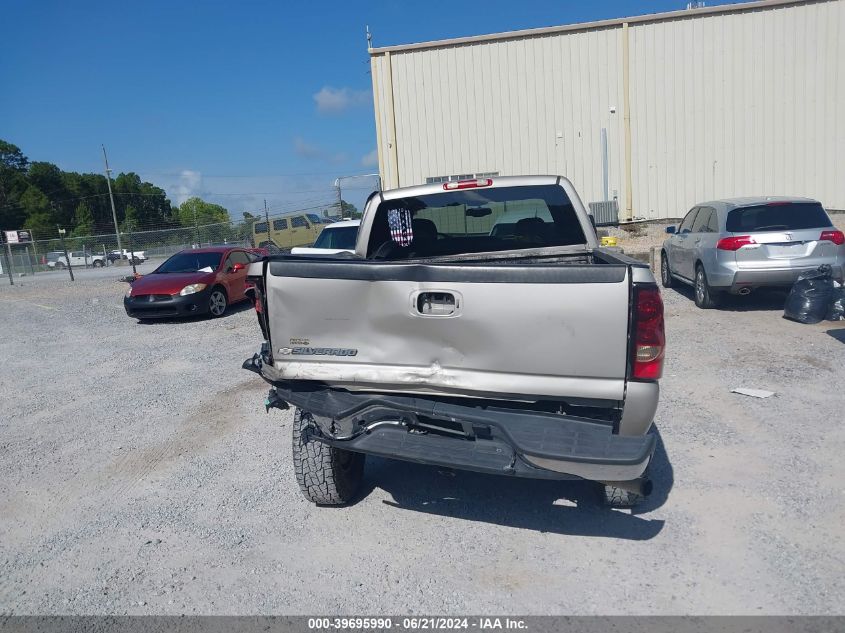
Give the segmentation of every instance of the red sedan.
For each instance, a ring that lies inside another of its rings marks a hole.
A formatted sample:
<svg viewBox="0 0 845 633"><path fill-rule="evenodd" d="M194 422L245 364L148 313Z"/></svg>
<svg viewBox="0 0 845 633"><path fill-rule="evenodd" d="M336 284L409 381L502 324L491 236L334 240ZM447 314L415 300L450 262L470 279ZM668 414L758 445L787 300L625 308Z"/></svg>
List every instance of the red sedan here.
<svg viewBox="0 0 845 633"><path fill-rule="evenodd" d="M205 248L184 250L172 256L151 273L147 274L132 282L123 302L128 316L139 319L162 318L207 314L216 317L222 316L229 305L245 300L246 275L249 264L261 257L242 248L222 247Z"/></svg>

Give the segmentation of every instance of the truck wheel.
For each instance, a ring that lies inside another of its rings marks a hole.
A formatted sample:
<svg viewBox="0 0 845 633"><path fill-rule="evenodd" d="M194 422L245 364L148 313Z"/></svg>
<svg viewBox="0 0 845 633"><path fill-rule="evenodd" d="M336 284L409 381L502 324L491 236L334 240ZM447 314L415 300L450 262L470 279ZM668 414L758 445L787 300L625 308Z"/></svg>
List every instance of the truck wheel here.
<svg viewBox="0 0 845 633"><path fill-rule="evenodd" d="M310 501L318 505L342 505L352 500L359 489L362 478L365 455L335 448L313 438L316 429L311 414L296 408L294 413L293 430L293 461L297 482L303 495Z"/></svg>
<svg viewBox="0 0 845 633"><path fill-rule="evenodd" d="M671 288L673 285L673 280L669 266L669 263L667 255L665 251L661 251L661 280L663 288Z"/></svg>
<svg viewBox="0 0 845 633"><path fill-rule="evenodd" d="M695 305L700 308L705 309L710 309L716 307L717 303L713 292L709 285L703 266L700 263L696 268L694 289Z"/></svg>
<svg viewBox="0 0 845 633"><path fill-rule="evenodd" d="M615 486L610 485L600 484L602 491L602 501L605 506L616 508L629 508L638 505L644 498L642 495L624 490Z"/></svg>
<svg viewBox="0 0 845 633"><path fill-rule="evenodd" d="M94 260L93 264L91 265L96 268L101 267L103 266L103 262L99 260Z"/></svg>

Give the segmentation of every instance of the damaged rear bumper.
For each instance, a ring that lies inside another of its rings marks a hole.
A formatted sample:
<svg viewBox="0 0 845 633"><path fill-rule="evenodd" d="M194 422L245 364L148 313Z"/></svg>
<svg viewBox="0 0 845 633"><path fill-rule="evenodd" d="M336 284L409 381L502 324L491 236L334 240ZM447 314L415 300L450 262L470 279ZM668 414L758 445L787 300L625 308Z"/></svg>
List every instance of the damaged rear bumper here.
<svg viewBox="0 0 845 633"><path fill-rule="evenodd" d="M520 408L518 404L499 406L484 406L483 401L346 391L311 382L273 380L273 365L264 365L257 356L243 364L245 368L260 374L273 385L268 401L269 406L288 403L312 414L320 430L313 438L341 449L420 463L505 475L552 479L580 478L597 481L627 482L642 477L657 444L654 435L622 436L614 433L612 423L574 416Z"/></svg>

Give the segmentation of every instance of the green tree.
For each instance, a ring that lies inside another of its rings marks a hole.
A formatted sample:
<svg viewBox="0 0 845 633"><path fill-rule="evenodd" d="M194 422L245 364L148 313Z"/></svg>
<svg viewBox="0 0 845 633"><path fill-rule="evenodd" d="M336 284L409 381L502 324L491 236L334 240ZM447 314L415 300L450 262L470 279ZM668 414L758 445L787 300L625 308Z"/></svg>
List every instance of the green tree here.
<svg viewBox="0 0 845 633"><path fill-rule="evenodd" d="M19 199L19 204L26 210L27 216L39 213L48 214L52 212L50 202L46 195L38 188L30 184Z"/></svg>
<svg viewBox="0 0 845 633"><path fill-rule="evenodd" d="M358 219L362 218L362 213L358 211L356 206L344 200L341 200L341 217L345 218Z"/></svg>
<svg viewBox="0 0 845 633"><path fill-rule="evenodd" d="M139 230L138 212L132 204L126 206L123 221L120 225L121 232L135 231Z"/></svg>
<svg viewBox="0 0 845 633"><path fill-rule="evenodd" d="M24 226L40 235L55 235L57 222L54 212L47 197L41 190L36 187L29 185L20 198L19 203L21 207L25 210L26 217L24 221Z"/></svg>
<svg viewBox="0 0 845 633"><path fill-rule="evenodd" d="M196 224L200 226L209 224L228 223L230 220L228 212L224 207L211 203L206 202L197 197L192 197L181 204L178 209L178 221L182 226L191 227Z"/></svg>
<svg viewBox="0 0 845 633"><path fill-rule="evenodd" d="M26 171L28 160L17 146L0 139L0 229L16 229L21 228L26 218L26 210L21 206L19 201L21 196L27 188Z"/></svg>
<svg viewBox="0 0 845 633"><path fill-rule="evenodd" d="M0 139L0 167L7 168L22 173L26 171L29 163L27 158L18 147L10 143Z"/></svg>
<svg viewBox="0 0 845 633"><path fill-rule="evenodd" d="M83 201L78 204L75 211L75 227L72 232L72 236L87 236L95 234L94 218L93 213L89 205Z"/></svg>
<svg viewBox="0 0 845 633"><path fill-rule="evenodd" d="M135 214L135 225L146 228L152 227L163 228L173 225L172 206L164 190L150 183L142 181L137 174L131 172L119 174L115 179L113 187L119 214L122 208L126 212L131 205Z"/></svg>
<svg viewBox="0 0 845 633"><path fill-rule="evenodd" d="M253 224L258 217L248 212L243 212L243 221L237 226L236 235L238 239L250 239L252 236L252 232Z"/></svg>

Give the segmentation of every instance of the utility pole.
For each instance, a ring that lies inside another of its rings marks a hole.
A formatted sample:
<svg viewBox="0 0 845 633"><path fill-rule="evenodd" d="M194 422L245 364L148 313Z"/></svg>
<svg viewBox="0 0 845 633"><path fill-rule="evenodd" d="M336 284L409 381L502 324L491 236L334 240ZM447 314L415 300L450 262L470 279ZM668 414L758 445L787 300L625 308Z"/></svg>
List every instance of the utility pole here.
<svg viewBox="0 0 845 633"><path fill-rule="evenodd" d="M110 180L110 175L111 171L109 167L105 148L103 144L102 147L105 165L105 171L113 219L116 234L117 246L121 259L117 260L118 262L122 262L123 253L115 206Z"/></svg>
<svg viewBox="0 0 845 633"><path fill-rule="evenodd" d="M267 227L268 237L270 231L269 218L268 209L266 199L264 199L264 203L265 221L267 223Z"/></svg>
<svg viewBox="0 0 845 633"><path fill-rule="evenodd" d="M195 226L195 230L196 248L201 248L200 234L199 232L197 212L197 206L195 202L192 206L193 206L193 214Z"/></svg>
<svg viewBox="0 0 845 633"><path fill-rule="evenodd" d="M70 277L71 281L75 281L72 269L70 258L66 247L64 237L67 230L60 228L57 224L57 228L60 238L61 246L64 253L65 259Z"/></svg>
<svg viewBox="0 0 845 633"><path fill-rule="evenodd" d="M10 284L10 285L14 285L12 265L12 256L10 244L7 237L5 247L6 245L6 251L8 255L6 259L7 267L7 272Z"/></svg>
<svg viewBox="0 0 845 633"><path fill-rule="evenodd" d="M340 177L335 182L337 193L337 199L338 211L339 219L343 220L343 216L342 197L341 192Z"/></svg>
<svg viewBox="0 0 845 633"><path fill-rule="evenodd" d="M346 179L369 178L377 178L378 190L382 191L382 186L380 174L376 173L371 174L362 174L347 176L341 176L335 179L334 184L337 192L338 206L341 218L343 217L343 212L341 192L341 181Z"/></svg>
<svg viewBox="0 0 845 633"><path fill-rule="evenodd" d="M130 257L133 273L133 277L137 277L137 273L135 261L134 249L132 237L132 225L129 221L127 229L129 243Z"/></svg>

